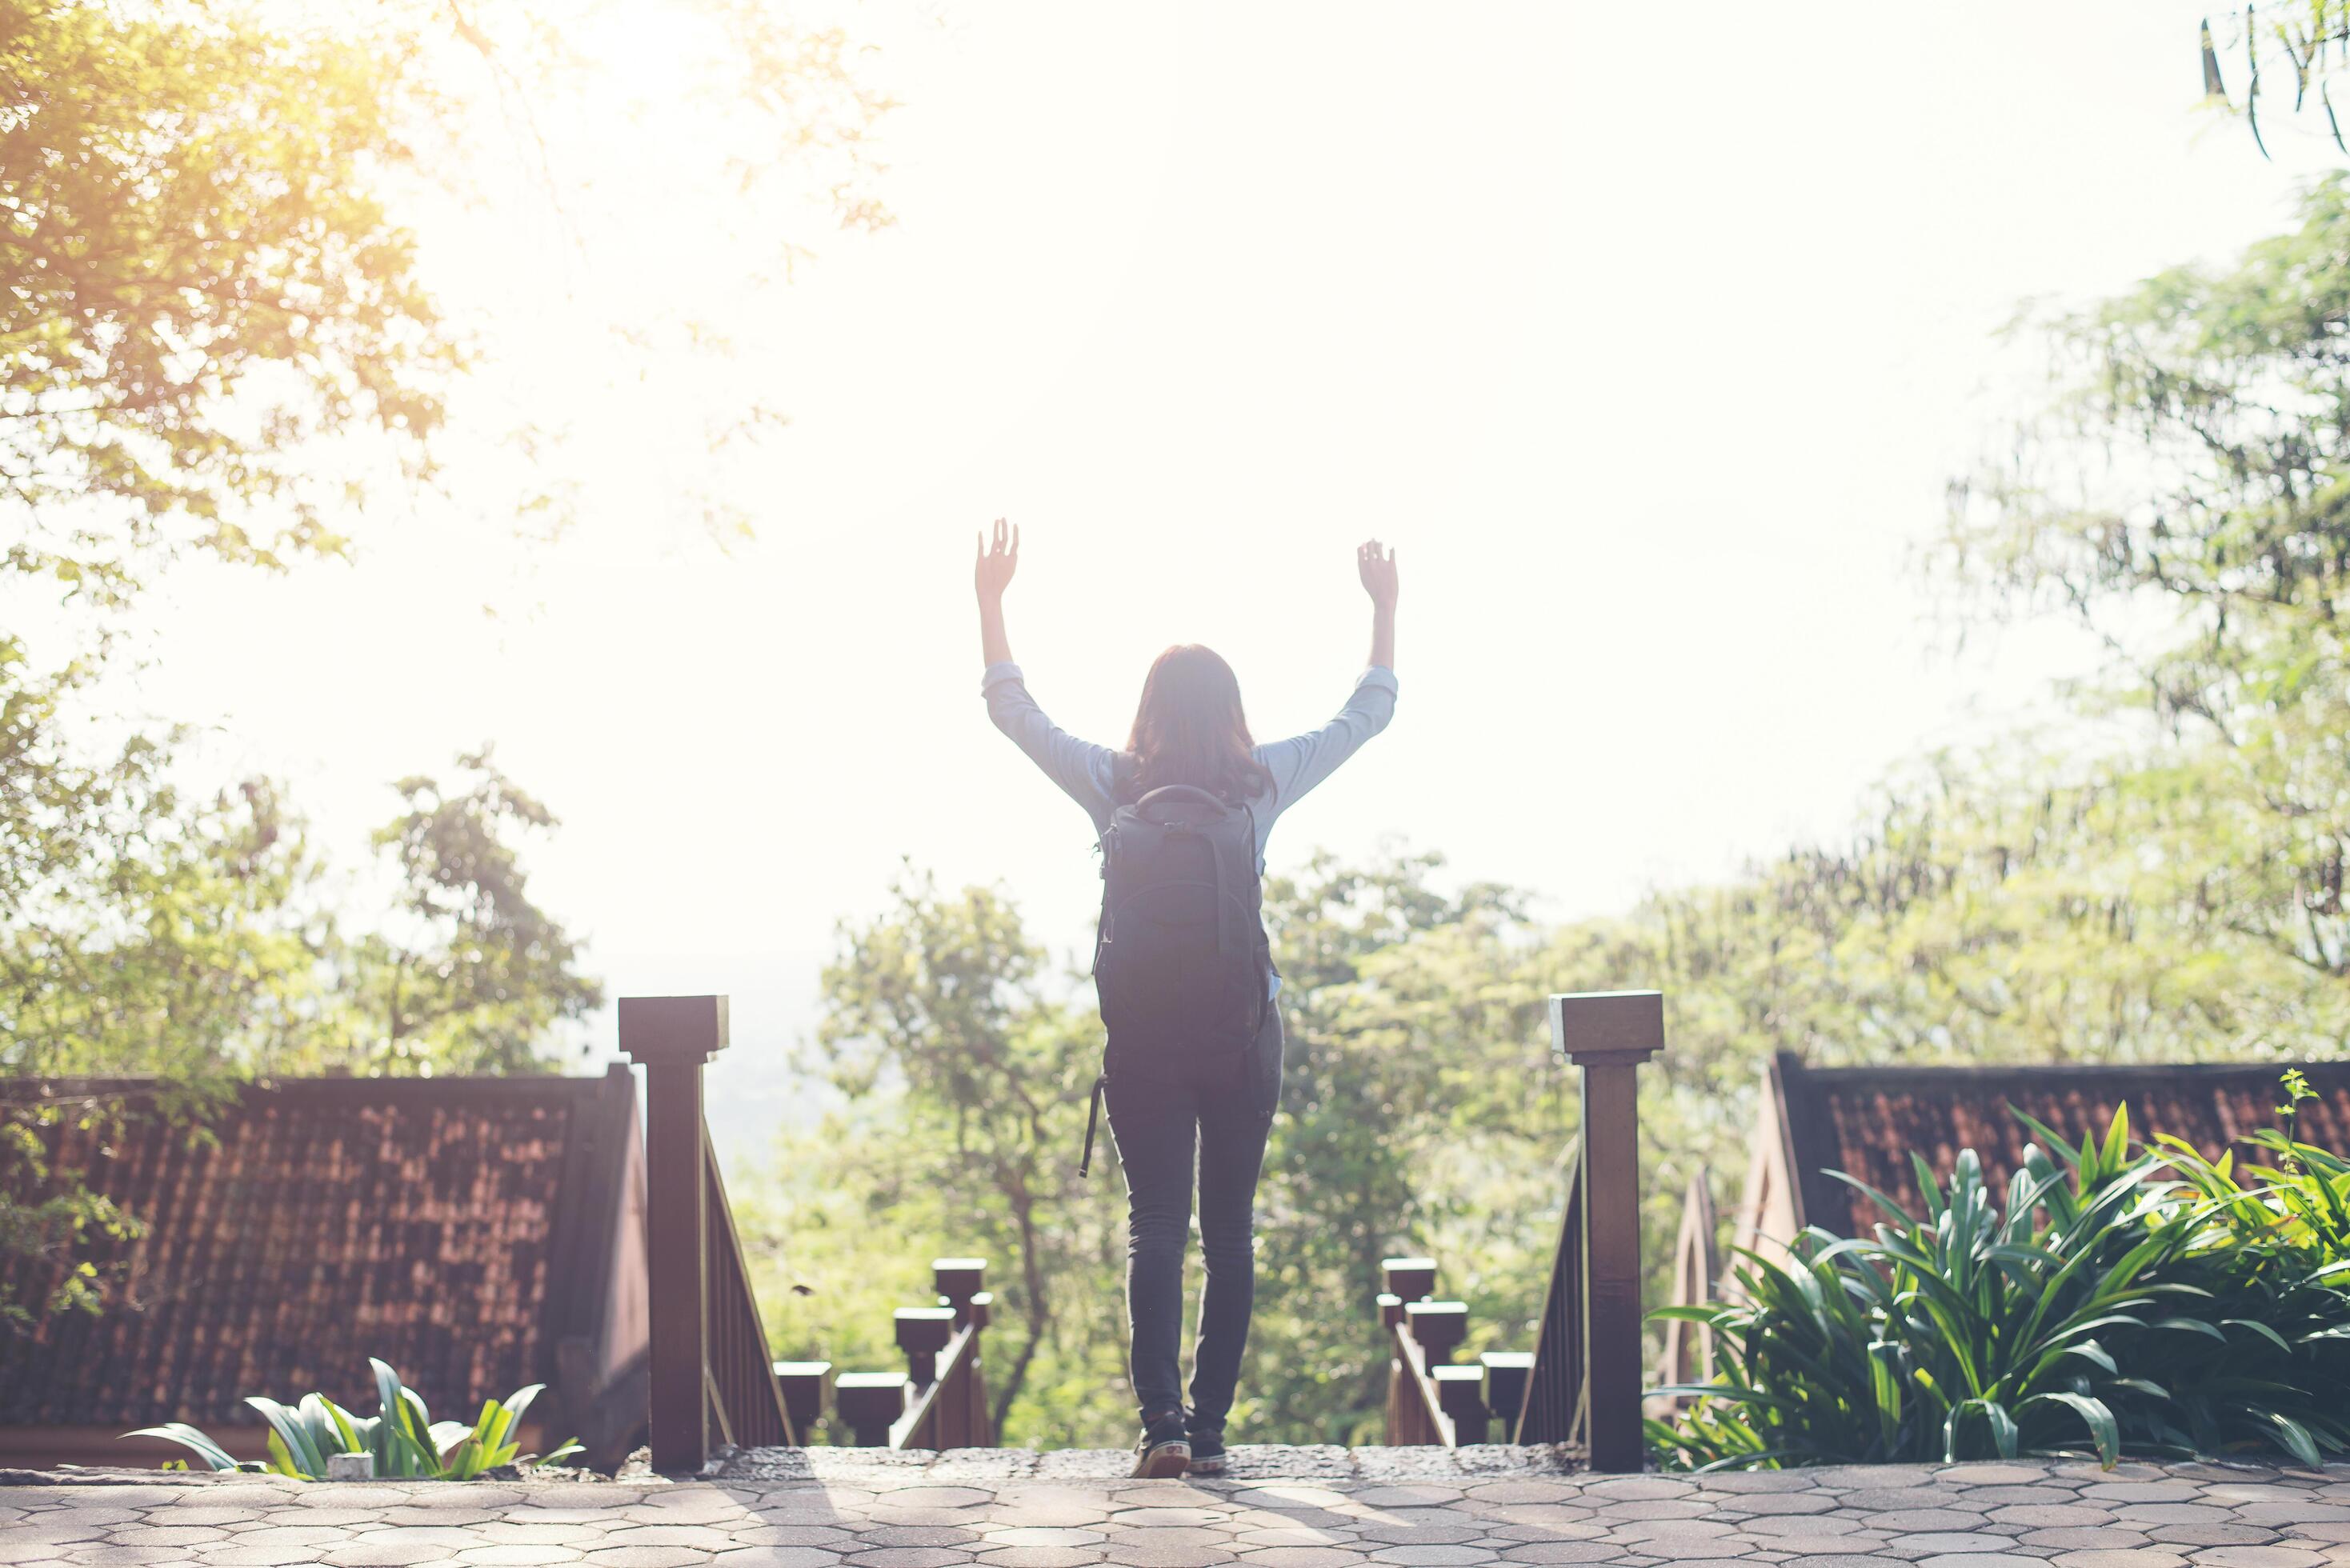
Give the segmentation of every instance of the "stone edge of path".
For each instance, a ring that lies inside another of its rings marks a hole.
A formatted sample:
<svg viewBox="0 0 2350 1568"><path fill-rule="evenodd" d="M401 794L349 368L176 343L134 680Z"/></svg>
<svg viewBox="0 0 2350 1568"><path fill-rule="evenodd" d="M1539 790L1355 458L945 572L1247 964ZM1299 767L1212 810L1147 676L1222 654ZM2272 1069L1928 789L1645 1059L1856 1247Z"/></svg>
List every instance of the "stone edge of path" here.
<svg viewBox="0 0 2350 1568"><path fill-rule="evenodd" d="M1578 1455L1563 1446L1482 1445L1461 1449L1240 1445L1231 1450L1229 1469L1220 1476L1186 1478L1192 1483L1294 1481L1347 1486L1496 1480L1517 1477L1570 1478L1591 1488L1634 1480L1743 1490L1763 1474L1783 1488L1852 1487L1863 1476L1913 1484L1941 1476L1960 1484L2065 1473L2080 1479L2231 1480L2293 1478L2305 1481L2341 1480L2350 1466L2314 1471L2263 1461L2213 1459L2179 1463L2126 1461L2107 1471L2089 1461L2059 1459L1831 1468L1700 1477L1650 1471L1636 1476L1604 1476L1581 1468ZM0 1469L0 1488L225 1487L294 1493L346 1485L436 1491L454 1486L590 1494L609 1489L614 1498L692 1480L740 1488L837 1480L893 1489L916 1484L1128 1480L1132 1457L1125 1450L954 1449L941 1451L822 1447L732 1450L692 1479L644 1473L590 1479L573 1472L466 1483L389 1480L357 1482L305 1482L269 1475L114 1469Z"/></svg>

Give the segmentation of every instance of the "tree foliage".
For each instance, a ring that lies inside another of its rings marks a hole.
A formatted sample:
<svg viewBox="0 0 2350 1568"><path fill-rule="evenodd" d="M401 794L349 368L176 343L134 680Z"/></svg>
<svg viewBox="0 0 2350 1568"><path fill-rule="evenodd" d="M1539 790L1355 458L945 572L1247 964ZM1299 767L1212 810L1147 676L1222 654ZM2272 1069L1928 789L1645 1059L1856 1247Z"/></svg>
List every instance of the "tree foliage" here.
<svg viewBox="0 0 2350 1568"><path fill-rule="evenodd" d="M401 907L385 929L352 944L347 993L366 1022L369 1061L381 1070L431 1069L481 1073L525 1072L542 1064L544 1043L556 1023L582 1017L602 1004L602 987L578 971L579 944L530 898L514 833L550 831L556 824L551 811L494 766L489 747L460 757L461 787L447 788L431 776L410 776L394 786L409 809L375 835L376 846L399 868Z"/></svg>
<svg viewBox="0 0 2350 1568"><path fill-rule="evenodd" d="M2323 121L2321 134L2339 151L2350 151L2341 115L2332 86L2350 62L2350 5L2341 0L2286 0L2265 7L2252 5L2201 22L2199 32L2204 101L2245 118L2251 135L2263 156L2270 154L2269 140L2279 123L2306 117Z"/></svg>
<svg viewBox="0 0 2350 1568"><path fill-rule="evenodd" d="M329 506L341 493L305 476L312 442L358 425L394 432L417 452L442 418L443 388L460 356L418 276L412 234L388 216L380 193L385 169L409 157L396 123L412 83L404 56L377 54L358 38L267 27L237 7L203 5L166 9L46 0L0 4L0 512L14 520L6 563L120 603L158 559L194 546L233 560L273 565L339 546Z"/></svg>

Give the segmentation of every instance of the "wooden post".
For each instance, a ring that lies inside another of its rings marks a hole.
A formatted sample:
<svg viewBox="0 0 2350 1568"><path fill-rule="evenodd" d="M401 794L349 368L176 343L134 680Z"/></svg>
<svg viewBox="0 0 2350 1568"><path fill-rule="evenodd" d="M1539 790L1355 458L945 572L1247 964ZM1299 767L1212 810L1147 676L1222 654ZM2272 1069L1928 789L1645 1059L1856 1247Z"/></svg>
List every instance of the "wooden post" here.
<svg viewBox="0 0 2350 1568"><path fill-rule="evenodd" d="M798 1362L782 1361L773 1363L773 1369L783 1394L794 1434L801 1447L811 1446L813 1428L825 1412L832 1375L832 1364L825 1361Z"/></svg>
<svg viewBox="0 0 2350 1568"><path fill-rule="evenodd" d="M942 1304L952 1309L956 1327L964 1326L971 1319L971 1302L983 1292L986 1260L979 1258L935 1258L933 1264L934 1287Z"/></svg>
<svg viewBox="0 0 2350 1568"><path fill-rule="evenodd" d="M908 1385L900 1375L894 1373L843 1373L837 1374L835 1383L835 1408L842 1422L851 1428L854 1447L889 1447L891 1426L906 1409Z"/></svg>
<svg viewBox="0 0 2350 1568"><path fill-rule="evenodd" d="M709 1220L705 1201L702 1075L705 1062L727 1044L728 999L723 996L621 998L618 1008L619 1048L645 1069L651 1459L654 1469L666 1473L698 1472L710 1459L709 1358L710 1327L705 1270Z"/></svg>
<svg viewBox="0 0 2350 1568"><path fill-rule="evenodd" d="M1449 1362L1453 1350L1466 1338L1466 1303L1458 1302L1411 1301L1403 1303L1404 1322L1409 1332L1424 1351L1430 1366Z"/></svg>
<svg viewBox="0 0 2350 1568"><path fill-rule="evenodd" d="M1486 1442L1489 1411L1483 1398L1484 1372L1482 1366L1443 1365L1430 1367L1442 1411L1453 1422L1456 1446Z"/></svg>
<svg viewBox="0 0 2350 1568"><path fill-rule="evenodd" d="M1502 1424L1503 1441L1514 1438L1514 1428L1524 1403L1526 1386L1535 1356L1530 1352L1487 1352L1479 1356L1483 1380L1482 1398L1490 1415Z"/></svg>
<svg viewBox="0 0 2350 1568"><path fill-rule="evenodd" d="M1655 991L1551 995L1549 1008L1554 1048L1580 1071L1581 1158L1585 1217L1584 1236L1586 1438L1590 1469L1603 1472L1637 1471L1643 1467L1639 1199L1636 1070L1664 1045L1662 996Z"/></svg>
<svg viewBox="0 0 2350 1568"><path fill-rule="evenodd" d="M955 1311L951 1307L896 1309L894 1314L895 1340L908 1358L908 1380L916 1389L926 1388L937 1378L937 1354L946 1348L955 1331Z"/></svg>

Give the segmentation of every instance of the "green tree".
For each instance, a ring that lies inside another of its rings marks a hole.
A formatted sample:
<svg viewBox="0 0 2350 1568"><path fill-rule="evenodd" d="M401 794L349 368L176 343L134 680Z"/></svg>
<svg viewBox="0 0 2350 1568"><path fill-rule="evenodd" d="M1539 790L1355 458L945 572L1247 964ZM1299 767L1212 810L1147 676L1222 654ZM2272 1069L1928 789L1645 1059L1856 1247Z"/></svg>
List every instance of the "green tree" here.
<svg viewBox="0 0 2350 1568"><path fill-rule="evenodd" d="M819 1186L856 1194L845 1250L830 1255L792 1219L784 1251L795 1279L825 1281L825 1309L854 1307L860 1324L848 1332L886 1336L890 1306L928 1303L927 1263L936 1254L978 1254L990 1258L998 1345L987 1366L996 1420L1026 1441L1099 1440L1100 1400L1118 1383L1120 1327L1115 1283L1122 1252L1112 1182L1076 1175L1098 1045L1097 1025L1048 968L1009 903L987 888L947 895L910 870L893 888L891 908L868 924L841 929L839 956L824 971L825 1012L807 1060L846 1103L785 1159ZM877 1256L895 1259L895 1272L878 1281L901 1294L877 1299L863 1276ZM862 1354L895 1358L877 1345Z"/></svg>
<svg viewBox="0 0 2350 1568"><path fill-rule="evenodd" d="M321 32L297 36L261 26L238 8L200 5L167 11L60 0L0 0L0 514L11 521L6 563L119 604L158 561L190 547L265 566L340 546L323 504L336 495L304 476L307 443L360 425L393 433L416 455L442 418L443 389L460 357L417 275L412 236L386 215L383 171L409 155L395 128L410 62Z"/></svg>
<svg viewBox="0 0 2350 1568"><path fill-rule="evenodd" d="M780 1352L857 1367L890 1366L889 1308L926 1301L929 1258L972 1251L991 1257L1002 1348L987 1363L1005 1440L1039 1446L1122 1444L1130 1434L1123 1300L1124 1199L1106 1133L1092 1182L1075 1176L1102 1033L1079 976L1055 973L1001 893L978 888L949 896L910 873L880 918L842 929L840 953L824 973L826 1014L808 1064L841 1101L809 1135L786 1139L775 1171L743 1207ZM1439 894L1435 857L1396 855L1358 869L1318 858L1304 877L1268 885L1268 917L1287 963L1288 1074L1261 1189L1259 1302L1236 1421L1253 1440L1347 1441L1373 1434L1384 1403L1385 1348L1369 1305L1383 1256L1435 1244L1453 1264L1447 1281L1474 1303L1487 1342L1522 1343L1537 1308L1564 1188L1559 1164L1572 1114L1541 1035L1540 955L1509 894L1488 887Z"/></svg>
<svg viewBox="0 0 2350 1568"><path fill-rule="evenodd" d="M577 1020L602 1005L602 987L578 971L579 946L562 926L530 899L513 833L551 830L557 823L549 810L496 768L487 746L459 758L460 783L451 787L420 774L395 785L409 809L376 834L376 846L396 863L401 877L400 905L387 930L368 934L352 945L346 993L359 1014L365 1059L372 1071L513 1073L551 1066L543 1050L549 1030L563 1020Z"/></svg>
<svg viewBox="0 0 2350 1568"><path fill-rule="evenodd" d="M91 603L120 606L162 563L191 549L265 566L343 550L370 464L352 452L382 450L411 481L428 472L454 379L474 361L425 284L415 234L393 213L419 185L461 181L486 145L538 167L550 187L561 151L536 135L536 109L581 89L559 9L506 0L462 7L419 0L317 14L217 0L160 7L78 0L0 0L0 542L8 568L57 581ZM735 0L691 0L660 18L674 37L697 26L708 36L704 89L743 115L727 154L747 190L786 170L819 182L845 226L876 228L891 221L872 190L867 132L893 105L858 78L858 52L840 31L803 29L780 9Z"/></svg>
<svg viewBox="0 0 2350 1568"><path fill-rule="evenodd" d="M321 981L331 936L312 902L319 873L298 824L263 784L191 801L171 783L168 739L136 738L98 762L84 761L66 743L57 715L80 671L33 682L17 676L18 646L0 639L0 1322L67 1307L96 1307L109 1282L74 1259L91 1232L123 1234L136 1220L47 1160L45 1131L66 1118L113 1127L152 1116L191 1126L225 1093L238 1060L331 1027L332 1003ZM153 1077L151 1091L82 1091L63 1098L30 1091L35 1079ZM21 1300L18 1281L51 1273L15 1267L24 1259L56 1264L60 1285Z"/></svg>
<svg viewBox="0 0 2350 1568"><path fill-rule="evenodd" d="M2350 909L2344 907L2344 865L2350 849L2350 770L2339 741L2350 729L2350 652L2343 619L2350 567L2350 369L2340 327L2350 308L2350 186L2337 176L2308 192L2298 229L2255 245L2230 269L2173 269L2119 297L2047 323L2065 379L2060 402L2021 431L2012 458L1960 488L1949 553L2000 611L2063 607L2101 636L2114 657L2114 682L2097 696L2103 708L2148 715L2172 741L2158 764L2191 772L2203 843L2222 850L2214 895L2230 929L2258 939L2331 981L2350 977Z"/></svg>
<svg viewBox="0 0 2350 1568"><path fill-rule="evenodd" d="M2350 151L2332 86L2350 62L2350 5L2341 0L2289 0L2264 8L2248 5L2239 11L2202 19L2199 32L2205 102L2230 113L2241 113L2262 156L2268 155L2270 129L2282 119L2304 117L2322 121L2322 133L2340 151Z"/></svg>

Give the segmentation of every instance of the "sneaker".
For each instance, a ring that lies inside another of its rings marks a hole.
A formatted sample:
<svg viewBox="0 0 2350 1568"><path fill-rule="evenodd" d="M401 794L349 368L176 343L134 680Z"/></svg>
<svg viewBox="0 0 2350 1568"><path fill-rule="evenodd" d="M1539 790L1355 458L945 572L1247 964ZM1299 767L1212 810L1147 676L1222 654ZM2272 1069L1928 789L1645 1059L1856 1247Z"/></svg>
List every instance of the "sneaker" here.
<svg viewBox="0 0 2350 1568"><path fill-rule="evenodd" d="M1138 1458L1132 1475L1138 1478L1168 1478L1182 1476L1190 1466L1192 1448L1180 1410L1153 1418L1147 1426L1137 1446Z"/></svg>
<svg viewBox="0 0 2350 1568"><path fill-rule="evenodd" d="M1189 1469L1193 1474L1221 1474L1226 1469L1226 1450L1220 1432L1194 1428L1190 1434L1191 1452Z"/></svg>

